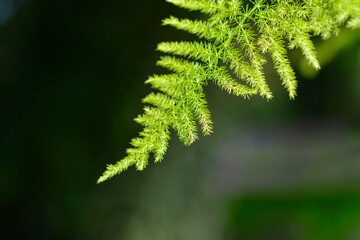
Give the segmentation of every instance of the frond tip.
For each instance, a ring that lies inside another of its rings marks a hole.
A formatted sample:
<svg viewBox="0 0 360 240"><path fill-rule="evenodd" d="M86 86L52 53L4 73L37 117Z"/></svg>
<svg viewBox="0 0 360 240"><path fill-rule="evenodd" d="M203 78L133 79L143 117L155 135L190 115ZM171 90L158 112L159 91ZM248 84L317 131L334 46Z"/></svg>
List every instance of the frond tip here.
<svg viewBox="0 0 360 240"><path fill-rule="evenodd" d="M108 165L106 170L98 180L100 183L124 171L129 167L134 165L137 170L142 170L147 166L150 155L154 154L155 162L161 162L167 149L171 129L176 131L181 141L186 145L191 145L198 137L198 124L204 136L213 132L213 125L203 89L210 80L228 93L248 98L256 94L270 100L273 96L265 79L263 65L267 62L264 54L268 53L283 85L288 92L290 99L294 99L296 95L297 83L295 73L287 56L287 49L299 48L309 64L318 70L320 66L311 36L321 36L324 40L338 33L342 24L352 29L360 29L360 0L306 0L302 1L288 0L255 0L246 5L240 0L165 0L168 2L191 11L199 11L205 14L208 18L204 20L179 19L172 16L162 21L164 25L170 26L197 36L202 41L183 42L163 42L157 45L157 50L167 55L160 58L157 65L170 70L168 74L150 76L145 82L157 91L146 96L142 101L147 105L144 109L144 113L138 116L135 121L143 126L142 132L130 142L131 148L127 149L127 156L113 165Z"/></svg>
<svg viewBox="0 0 360 240"><path fill-rule="evenodd" d="M97 183L99 183L103 182L108 179L111 178L116 175L121 173L121 172L126 170L129 167L133 165L134 165L135 161L128 159L130 158L126 158L121 161L118 161L116 164L112 165L108 165L106 170L103 174L98 180Z"/></svg>

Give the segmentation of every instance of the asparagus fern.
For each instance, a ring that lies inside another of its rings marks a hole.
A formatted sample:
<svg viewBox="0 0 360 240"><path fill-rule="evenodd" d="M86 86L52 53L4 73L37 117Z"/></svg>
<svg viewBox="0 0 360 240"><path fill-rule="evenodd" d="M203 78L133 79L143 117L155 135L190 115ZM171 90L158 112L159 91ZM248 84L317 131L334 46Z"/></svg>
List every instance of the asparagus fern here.
<svg viewBox="0 0 360 240"><path fill-rule="evenodd" d="M190 42L161 42L156 49L168 55L162 57L156 64L171 71L169 74L151 76L145 83L150 84L155 91L142 99L146 106L144 112L134 120L144 127L138 137L131 140L131 148L127 149L127 156L113 165L109 165L103 175L98 179L98 183L102 182L125 170L134 164L137 170L142 170L147 166L150 153L154 154L155 162L161 162L167 149L171 128L176 131L181 141L186 145L190 145L198 138L197 125L198 122L204 135L212 134L212 123L203 88L211 81L229 93L246 98L257 94L267 99L271 99L273 95L266 82L263 67L266 62L265 54L269 55L279 76L291 99L295 99L297 84L295 74L287 57L287 49L299 48L309 63L316 69L320 69L314 45L311 36L320 36L325 39L338 34L343 25L355 30L360 28L360 0L257 0L245 3L240 0L166 0L179 7L193 11L200 11L207 16L207 20L198 20L180 19L172 16L163 20L163 24L188 32L197 36L201 40Z"/></svg>

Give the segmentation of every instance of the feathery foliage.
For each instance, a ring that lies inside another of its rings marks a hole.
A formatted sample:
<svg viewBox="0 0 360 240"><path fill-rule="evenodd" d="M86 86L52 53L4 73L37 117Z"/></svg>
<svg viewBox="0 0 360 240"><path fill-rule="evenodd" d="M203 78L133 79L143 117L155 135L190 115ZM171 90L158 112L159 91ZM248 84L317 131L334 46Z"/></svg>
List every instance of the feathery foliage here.
<svg viewBox="0 0 360 240"><path fill-rule="evenodd" d="M168 25L198 36L201 41L185 42L161 42L156 49L168 55L161 58L156 64L171 71L169 74L151 76L145 83L150 84L157 93L151 93L142 100L146 105L143 113L134 120L143 126L143 130L138 137L131 140L131 148L127 149L127 156L113 165L108 165L107 169L99 179L98 183L102 182L125 170L134 164L138 170L142 170L147 166L150 153L154 154L155 162L161 162L168 146L170 129L174 129L183 143L188 146L197 139L197 122L200 126L204 135L212 134L212 123L203 88L210 80L229 93L247 98L257 94L267 99L272 99L272 94L265 80L263 66L266 62L265 53L269 55L279 76L291 99L295 99L297 83L294 71L287 56L287 48L299 48L308 62L316 69L320 69L314 45L311 40L311 36L320 36L325 39L338 34L342 25L355 29L360 29L360 0L257 0L245 3L240 0L166 0L179 7L193 11L199 11L207 15L207 20L199 20L179 19L172 16L162 21L164 25Z"/></svg>

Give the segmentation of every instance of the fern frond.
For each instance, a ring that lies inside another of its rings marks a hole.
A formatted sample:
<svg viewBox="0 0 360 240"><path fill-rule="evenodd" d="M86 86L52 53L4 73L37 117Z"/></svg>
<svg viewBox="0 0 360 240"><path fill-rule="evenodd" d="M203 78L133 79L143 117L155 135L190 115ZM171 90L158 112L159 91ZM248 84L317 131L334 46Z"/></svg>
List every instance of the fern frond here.
<svg viewBox="0 0 360 240"><path fill-rule="evenodd" d="M254 0L245 5L241 0L166 0L176 6L193 11L200 11L207 16L207 20L199 20L181 19L171 16L163 21L163 25L171 26L197 36L202 41L182 42L163 42L157 45L157 50L172 56L164 56L157 62L158 66L168 69L171 73L160 75L153 75L144 82L150 85L157 93L151 93L143 99L144 103L150 105L144 108L144 113L134 120L143 126L143 130L138 137L131 140L131 148L127 149L127 156L120 161L113 165L109 165L103 175L99 178L98 182L102 182L125 170L130 166L135 165L138 170L142 170L147 166L150 153L154 154L155 162L161 161L167 149L170 136L170 129L174 129L183 143L188 146L198 138L197 128L199 124L204 135L210 135L214 129L203 88L211 81L229 93L247 98L257 94L267 99L272 99L272 94L265 79L263 67L266 62L265 53L269 55L284 87L288 92L290 99L295 99L297 84L295 73L287 56L287 48L299 48L309 64L316 69L320 69L315 48L311 36L320 36L325 39L338 34L342 25L352 29L360 29L360 0Z"/></svg>

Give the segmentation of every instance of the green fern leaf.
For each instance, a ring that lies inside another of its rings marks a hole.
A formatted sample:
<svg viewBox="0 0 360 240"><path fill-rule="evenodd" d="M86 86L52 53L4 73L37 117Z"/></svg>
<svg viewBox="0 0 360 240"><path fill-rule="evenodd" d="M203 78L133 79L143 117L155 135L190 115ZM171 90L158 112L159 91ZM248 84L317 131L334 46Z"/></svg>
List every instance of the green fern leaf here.
<svg viewBox="0 0 360 240"><path fill-rule="evenodd" d="M179 19L172 16L162 21L164 25L171 26L197 36L202 41L184 42L163 42L158 45L157 50L169 55L160 58L156 65L166 68L173 73L151 76L145 83L150 84L157 93L151 93L143 99L144 103L150 105L144 108L144 113L134 120L143 126L143 130L138 137L131 140L131 148L127 149L127 156L113 165L109 165L103 174L98 180L98 184L120 173L135 164L137 170L143 170L147 166L150 153L154 154L155 162L161 162L167 149L170 136L170 129L174 129L183 143L188 146L197 139L197 122L200 126L204 135L210 135L214 129L203 88L211 81L229 93L247 98L257 94L267 99L272 99L272 94L265 80L263 66L266 62L265 53L269 55L280 78L291 99L295 98L297 85L296 76L287 57L287 48L299 48L309 64L316 69L320 69L320 65L317 59L314 45L311 40L311 36L320 36L325 39L338 34L342 25L352 29L360 29L360 0L306 0L302 1L292 0L256 0L246 5L240 0L166 0L179 7L193 11L200 11L209 17L205 20L199 20Z"/></svg>

